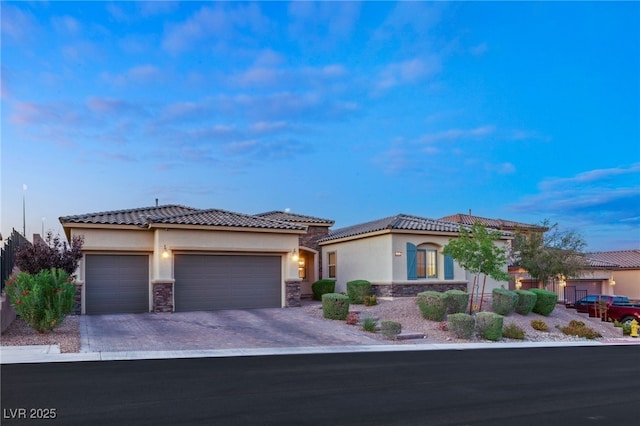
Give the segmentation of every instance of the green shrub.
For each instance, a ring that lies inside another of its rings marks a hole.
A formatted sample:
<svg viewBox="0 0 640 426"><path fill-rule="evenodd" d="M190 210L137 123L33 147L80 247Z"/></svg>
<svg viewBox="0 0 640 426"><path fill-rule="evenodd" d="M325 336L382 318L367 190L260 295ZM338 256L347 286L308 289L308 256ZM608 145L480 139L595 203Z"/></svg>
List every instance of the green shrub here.
<svg viewBox="0 0 640 426"><path fill-rule="evenodd" d="M447 308L447 297L446 293L431 291L426 291L417 294L417 302L423 318L434 321L442 321L445 316Z"/></svg>
<svg viewBox="0 0 640 426"><path fill-rule="evenodd" d="M371 332L375 332L377 324L377 319L371 316L367 316L362 319L362 326L364 331Z"/></svg>
<svg viewBox="0 0 640 426"><path fill-rule="evenodd" d="M556 293L547 290L539 289L531 289L530 291L537 295L536 302L532 310L534 312L544 316L549 316L554 309L556 305L558 297Z"/></svg>
<svg viewBox="0 0 640 426"><path fill-rule="evenodd" d="M530 322L532 328L539 331L544 331L544 332L548 331L548 326L544 321L537 319L535 319Z"/></svg>
<svg viewBox="0 0 640 426"><path fill-rule="evenodd" d="M346 283L347 290L347 294L352 304L364 304L364 297L370 295L371 291L371 283L366 280L354 280Z"/></svg>
<svg viewBox="0 0 640 426"><path fill-rule="evenodd" d="M315 282L311 286L313 294L313 300L322 300L322 295L329 293L335 293L335 280L323 279Z"/></svg>
<svg viewBox="0 0 640 426"><path fill-rule="evenodd" d="M387 338L394 339L401 333L402 327L401 323L387 320L383 320L380 324L381 333Z"/></svg>
<svg viewBox="0 0 640 426"><path fill-rule="evenodd" d="M566 335L571 335L581 337L588 339L593 339L602 337L600 333L588 327L581 321L571 320L568 326L560 327L560 330Z"/></svg>
<svg viewBox="0 0 640 426"><path fill-rule="evenodd" d="M506 338L522 340L525 336L525 333L523 329L518 326L514 323L510 323L510 324L504 327L502 332L502 336Z"/></svg>
<svg viewBox="0 0 640 426"><path fill-rule="evenodd" d="M335 293L328 293L322 295L322 302L323 314L325 318L332 319L341 320L345 320L349 311L349 300L348 296Z"/></svg>
<svg viewBox="0 0 640 426"><path fill-rule="evenodd" d="M457 338L468 339L473 335L473 333L475 326L475 319L473 316L463 313L455 313L447 315L447 329L453 332Z"/></svg>
<svg viewBox="0 0 640 426"><path fill-rule="evenodd" d="M445 293L447 296L446 300L447 304L447 314L463 313L466 312L469 300L469 295L467 292L459 290L447 290Z"/></svg>
<svg viewBox="0 0 640 426"><path fill-rule="evenodd" d="M64 321L65 316L70 313L74 303L75 289L73 281L69 274L61 269L52 268L48 270L42 270L34 275L23 272L13 275L6 281L5 290L17 314L32 328L41 333L49 332Z"/></svg>
<svg viewBox="0 0 640 426"><path fill-rule="evenodd" d="M626 322L621 324L623 335L623 336L630 335L631 333L631 324L628 322Z"/></svg>
<svg viewBox="0 0 640 426"><path fill-rule="evenodd" d="M528 315L532 310L535 305L537 298L536 293L526 290L514 290L518 297L518 303L517 303L514 311L521 315Z"/></svg>
<svg viewBox="0 0 640 426"><path fill-rule="evenodd" d="M518 302L518 296L515 292L502 288L497 288L492 290L492 310L497 314L505 316L511 314L515 309L516 305Z"/></svg>
<svg viewBox="0 0 640 426"><path fill-rule="evenodd" d="M614 327L619 328L623 326L623 323L619 321L615 320L614 321L613 323Z"/></svg>
<svg viewBox="0 0 640 426"><path fill-rule="evenodd" d="M476 331L479 336L488 340L497 341L501 339L503 324L503 316L500 315L493 312L479 312L476 316Z"/></svg>
<svg viewBox="0 0 640 426"><path fill-rule="evenodd" d="M363 301L364 305L367 306L374 306L378 304L376 295L367 295L369 296L364 296Z"/></svg>

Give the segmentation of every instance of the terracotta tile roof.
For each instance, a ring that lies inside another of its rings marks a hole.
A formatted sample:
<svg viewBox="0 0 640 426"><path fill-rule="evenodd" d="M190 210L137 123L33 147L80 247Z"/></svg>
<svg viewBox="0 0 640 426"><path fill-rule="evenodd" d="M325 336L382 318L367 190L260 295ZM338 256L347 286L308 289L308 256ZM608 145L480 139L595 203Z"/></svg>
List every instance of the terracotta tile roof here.
<svg viewBox="0 0 640 426"><path fill-rule="evenodd" d="M89 224L129 225L147 227L154 223L159 224L213 226L246 228L295 230L306 231L306 226L276 220L215 209L203 210L177 205L167 205L161 206L103 212L63 217L59 219L63 225L76 223Z"/></svg>
<svg viewBox="0 0 640 426"><path fill-rule="evenodd" d="M163 206L148 207L122 210L118 210L69 216L61 217L59 219L61 223L105 224L121 225L126 225L147 226L148 220L151 218L155 219L163 217L167 217L197 211L198 209L177 205L161 205Z"/></svg>
<svg viewBox="0 0 640 426"><path fill-rule="evenodd" d="M546 231L548 229L541 226L500 219L493 219L457 213L459 214L450 215L441 218L438 220L468 225L470 226L479 221L483 225L489 228L505 230L511 230L522 229Z"/></svg>
<svg viewBox="0 0 640 426"><path fill-rule="evenodd" d="M590 266L595 267L613 267L621 269L640 269L640 249L636 250L611 251L603 252L594 252L586 253L585 255L589 262Z"/></svg>
<svg viewBox="0 0 640 426"><path fill-rule="evenodd" d="M327 226L331 226L335 223L333 220L327 219L311 216L296 214L284 211L270 211L268 212L261 213L254 215L254 216L301 224Z"/></svg>
<svg viewBox="0 0 640 426"><path fill-rule="evenodd" d="M419 232L437 232L458 233L464 225L403 214L393 216L334 230L329 232L329 236L318 241L323 242L366 234L387 229L392 230L409 230ZM510 232L502 232L503 236L511 236Z"/></svg>

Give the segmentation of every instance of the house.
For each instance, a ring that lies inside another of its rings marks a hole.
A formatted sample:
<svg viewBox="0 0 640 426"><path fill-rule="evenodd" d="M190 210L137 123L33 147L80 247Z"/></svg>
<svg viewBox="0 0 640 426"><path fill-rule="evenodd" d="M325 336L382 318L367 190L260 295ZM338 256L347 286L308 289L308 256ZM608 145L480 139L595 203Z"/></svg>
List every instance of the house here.
<svg viewBox="0 0 640 426"><path fill-rule="evenodd" d="M425 290L445 291L449 289L457 289L471 291L466 273L452 258L443 254L442 250L451 238L456 238L464 225L403 214L393 216L330 231L328 236L320 240L319 244L322 249L322 264L323 278L336 279L336 292L346 291L346 283L352 280L363 279L371 281L374 294L385 297L412 296ZM511 232L502 232L502 237L498 244L506 245L511 238ZM491 280L487 282L486 292L505 283L499 283Z"/></svg>
<svg viewBox="0 0 640 426"><path fill-rule="evenodd" d="M177 205L157 206L68 216L59 218L68 240L77 235L84 236L83 257L77 274L82 314L190 311L201 310L279 307L298 305L300 298L300 282L297 256L300 237L308 231L307 225L215 209L203 210Z"/></svg>
<svg viewBox="0 0 640 426"><path fill-rule="evenodd" d="M631 299L640 300L640 249L633 250L590 252L585 254L588 266L582 273L579 278L570 278L566 280L565 296L564 300L573 301L589 294L624 295Z"/></svg>
<svg viewBox="0 0 640 426"><path fill-rule="evenodd" d="M298 278L300 279L301 295L302 298L311 298L312 294L311 285L322 277L322 253L318 241L328 236L330 227L334 225L333 220L297 214L286 211L272 211L258 214L254 216L277 220L296 224L306 226L307 232L299 235L298 246Z"/></svg>

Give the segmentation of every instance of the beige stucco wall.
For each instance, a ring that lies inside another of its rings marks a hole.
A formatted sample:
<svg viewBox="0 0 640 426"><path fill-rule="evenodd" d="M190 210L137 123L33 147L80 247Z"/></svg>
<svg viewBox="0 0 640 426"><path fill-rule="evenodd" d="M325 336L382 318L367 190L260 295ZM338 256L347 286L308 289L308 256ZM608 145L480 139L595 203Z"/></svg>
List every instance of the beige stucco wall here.
<svg viewBox="0 0 640 426"><path fill-rule="evenodd" d="M326 254L333 251L337 252L336 285L336 292L346 291L346 282L357 279L365 279L379 284L402 283L445 283L450 280L444 280L444 256L442 252L450 237L446 235L426 235L383 231L370 237L340 242L329 242L322 245L323 255L323 278L328 278L328 258ZM438 250L438 263L437 268L438 278L432 278L413 280L408 281L407 271L406 247L408 242L418 246L429 244ZM454 262L454 281L467 280L467 272ZM508 286L507 282L497 282L488 277L485 291L490 293L492 289L503 285ZM507 241L500 241L496 244L507 245ZM471 283L467 289L471 292Z"/></svg>
<svg viewBox="0 0 640 426"><path fill-rule="evenodd" d="M606 283L602 285L602 294L623 295L628 297L631 299L636 299L640 300L640 269L631 269L627 270L596 270L588 271L579 278L586 279L601 279ZM614 279L616 285L612 286L606 284L610 278Z"/></svg>
<svg viewBox="0 0 640 426"><path fill-rule="evenodd" d="M173 261L175 254L198 253L228 253L249 254L270 253L281 256L282 296L282 306L285 306L285 281L298 279L297 263L292 258L293 249L298 250L298 233L282 233L241 231L170 229L105 229L71 228L71 236L82 235L84 239L83 252L87 254L120 254L127 253L136 254L145 253L150 254L149 306L152 307L152 282L174 282ZM76 273L79 283L83 284L85 280L84 262L82 260ZM168 258L161 257L165 247L170 253ZM85 305L83 290L83 311Z"/></svg>

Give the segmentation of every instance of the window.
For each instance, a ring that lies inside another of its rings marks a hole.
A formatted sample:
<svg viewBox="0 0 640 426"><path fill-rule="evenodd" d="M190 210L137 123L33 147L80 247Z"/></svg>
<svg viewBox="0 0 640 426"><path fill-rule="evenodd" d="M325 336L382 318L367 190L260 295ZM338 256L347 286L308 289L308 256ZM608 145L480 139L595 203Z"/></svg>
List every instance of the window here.
<svg viewBox="0 0 640 426"><path fill-rule="evenodd" d="M298 268L299 278L303 280L306 280L306 254L300 253L299 259L298 262Z"/></svg>
<svg viewBox="0 0 640 426"><path fill-rule="evenodd" d="M337 256L336 252L329 252L328 255L328 277L331 278L336 278L336 272Z"/></svg>
<svg viewBox="0 0 640 426"><path fill-rule="evenodd" d="M438 251L434 248L417 248L417 246L411 243L407 243L407 276L409 280L432 278L438 278ZM444 256L444 279L449 280L454 278L453 273L453 259L448 256Z"/></svg>

